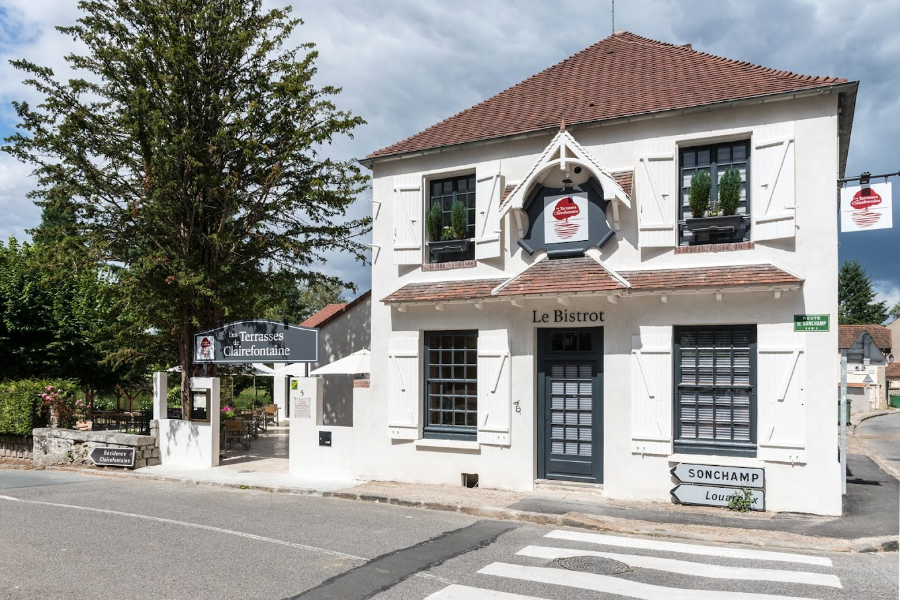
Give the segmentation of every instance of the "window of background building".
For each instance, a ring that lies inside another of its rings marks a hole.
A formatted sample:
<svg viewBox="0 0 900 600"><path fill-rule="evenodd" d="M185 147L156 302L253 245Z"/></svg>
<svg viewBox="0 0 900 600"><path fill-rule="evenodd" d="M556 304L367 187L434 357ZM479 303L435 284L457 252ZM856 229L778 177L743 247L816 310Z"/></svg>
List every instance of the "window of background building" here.
<svg viewBox="0 0 900 600"><path fill-rule="evenodd" d="M756 327L752 325L736 326L694 327L676 327L674 331L675 347L675 402L676 428L675 451L746 456L756 456L756 429L755 425L756 405Z"/></svg>
<svg viewBox="0 0 900 600"><path fill-rule="evenodd" d="M426 332L425 395L426 396L424 438L476 440L477 430L477 331L445 331L441 332Z"/></svg>
<svg viewBox="0 0 900 600"><path fill-rule="evenodd" d="M749 140L712 145L684 148L680 149L681 199L681 218L682 222L680 244L709 243L720 243L749 241L749 201L747 184L749 173ZM743 217L741 224L732 231L696 231L685 225L692 216L689 204L689 192L691 179L696 172L705 171L710 174L712 185L710 193L710 210L718 210L718 181L728 169L737 169L741 174L742 181L740 205L735 213Z"/></svg>
<svg viewBox="0 0 900 600"><path fill-rule="evenodd" d="M475 238L476 189L476 178L473 174L464 176L431 181L429 185L430 195L427 210L438 205L442 211L442 227L450 227L452 222L451 217L452 206L456 201L460 202L466 207L467 219L467 239ZM449 251L431 252L431 262L444 262L452 260L469 260L474 259L474 244L467 243L462 250L449 249ZM437 243L443 240L430 240Z"/></svg>

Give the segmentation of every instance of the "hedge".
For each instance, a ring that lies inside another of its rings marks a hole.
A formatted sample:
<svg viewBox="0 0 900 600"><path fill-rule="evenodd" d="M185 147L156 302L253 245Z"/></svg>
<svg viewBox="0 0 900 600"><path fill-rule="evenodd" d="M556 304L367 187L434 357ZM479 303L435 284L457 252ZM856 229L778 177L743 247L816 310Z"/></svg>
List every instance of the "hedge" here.
<svg viewBox="0 0 900 600"><path fill-rule="evenodd" d="M60 391L62 396L69 396L73 397L78 388L75 382L67 380L28 379L24 380L10 381L0 383L0 434L30 435L35 427L45 426L49 415L44 408L42 395L49 385Z"/></svg>

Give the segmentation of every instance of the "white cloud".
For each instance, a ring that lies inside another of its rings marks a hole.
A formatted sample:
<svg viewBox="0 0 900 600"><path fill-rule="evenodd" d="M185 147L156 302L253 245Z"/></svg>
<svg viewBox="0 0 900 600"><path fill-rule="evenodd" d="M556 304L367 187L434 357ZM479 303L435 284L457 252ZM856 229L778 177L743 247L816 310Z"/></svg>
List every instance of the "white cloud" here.
<svg viewBox="0 0 900 600"><path fill-rule="evenodd" d="M885 301L889 310L900 301L900 286L898 286L896 281L877 280L873 280L873 289L875 292L875 302Z"/></svg>

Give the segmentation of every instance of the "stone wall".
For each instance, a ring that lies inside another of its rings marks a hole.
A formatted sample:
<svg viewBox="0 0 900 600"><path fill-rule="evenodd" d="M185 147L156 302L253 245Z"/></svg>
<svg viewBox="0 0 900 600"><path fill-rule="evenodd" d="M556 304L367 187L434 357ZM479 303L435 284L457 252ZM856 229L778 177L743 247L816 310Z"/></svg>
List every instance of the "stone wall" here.
<svg viewBox="0 0 900 600"><path fill-rule="evenodd" d="M0 458L13 458L30 460L33 456L32 447L33 449L33 440L32 436L27 436L7 434L0 434Z"/></svg>
<svg viewBox="0 0 900 600"><path fill-rule="evenodd" d="M116 448L135 448L134 468L138 468L160 464L158 441L153 435L145 436L115 432L93 431L80 431L65 429L52 429L47 428L33 430L33 453L32 458L34 466L63 465L93 465L89 455L92 449L98 446Z"/></svg>

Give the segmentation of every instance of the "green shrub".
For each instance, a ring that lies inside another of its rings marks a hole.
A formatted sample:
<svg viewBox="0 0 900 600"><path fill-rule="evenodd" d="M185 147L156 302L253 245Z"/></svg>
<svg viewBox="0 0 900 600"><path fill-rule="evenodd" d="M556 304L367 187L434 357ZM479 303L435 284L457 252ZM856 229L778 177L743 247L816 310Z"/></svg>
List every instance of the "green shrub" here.
<svg viewBox="0 0 900 600"><path fill-rule="evenodd" d="M752 492L749 488L743 487L731 497L728 503L728 507L730 510L737 511L742 513L747 512L752 509L754 498Z"/></svg>
<svg viewBox="0 0 900 600"><path fill-rule="evenodd" d="M436 203L426 212L426 225L431 241L440 241L442 238L442 226L443 214L440 205Z"/></svg>
<svg viewBox="0 0 900 600"><path fill-rule="evenodd" d="M60 427L72 427L75 422L75 394L78 389L76 382L65 380L27 379L0 383L0 434L31 435L33 428L45 426L49 423L49 411L51 404L56 409L61 418Z"/></svg>
<svg viewBox="0 0 900 600"><path fill-rule="evenodd" d="M454 239L464 239L468 237L468 213L466 205L459 201L453 203L451 210L451 223Z"/></svg>
<svg viewBox="0 0 900 600"><path fill-rule="evenodd" d="M722 215L735 215L740 203L741 187L742 182L740 172L736 169L729 169L724 173L719 182L719 197L718 206Z"/></svg>
<svg viewBox="0 0 900 600"><path fill-rule="evenodd" d="M709 207L710 194L711 188L711 178L709 173L705 171L699 171L692 176L689 191L689 204L693 217L697 218L702 217Z"/></svg>

